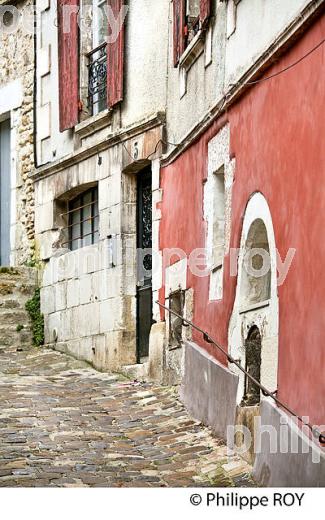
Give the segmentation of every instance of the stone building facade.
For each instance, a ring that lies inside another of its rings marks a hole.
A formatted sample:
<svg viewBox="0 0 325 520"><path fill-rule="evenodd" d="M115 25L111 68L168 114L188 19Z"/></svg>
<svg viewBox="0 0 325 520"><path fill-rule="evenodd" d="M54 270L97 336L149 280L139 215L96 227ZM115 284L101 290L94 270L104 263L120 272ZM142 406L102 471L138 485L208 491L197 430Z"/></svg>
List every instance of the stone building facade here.
<svg viewBox="0 0 325 520"><path fill-rule="evenodd" d="M134 368L148 357L149 334L152 322L151 308L154 289L150 277L138 275L136 250L141 239L141 246L151 247L152 235L159 213L152 201L159 202L159 157L162 147L166 100L166 82L162 72L166 69L169 2L164 0L153 4L150 0L132 0L128 5L117 40L106 45L90 20L91 10L97 7L85 2L81 6L85 23L79 27L71 26L69 49L74 48L76 52L65 61L65 37L54 21L62 5L53 1L39 2L41 34L37 41L37 98L36 141L39 166L33 174L36 202L35 232L41 260L45 265L42 288L42 310L45 316L45 343L88 361L101 370ZM73 83L75 74L75 88L63 94L66 83L60 81L66 72ZM76 120L70 125L63 119L72 115L64 109L74 103ZM106 59L114 59L121 70L114 75L106 65ZM123 3L118 1L109 3L112 8L123 7ZM115 89L120 90L118 101L111 99ZM119 9L114 12L118 21ZM104 75L96 76L98 69Z"/></svg>
<svg viewBox="0 0 325 520"><path fill-rule="evenodd" d="M209 15L205 24L196 26L197 33L190 39L193 28L189 16L179 23L186 29L170 33L166 130L168 148L161 159L160 184L162 195L160 204L159 247L162 258L161 271L156 273L161 285L150 347L162 369L159 374L162 380L181 383L181 396L195 418L212 427L217 434L229 441L235 428L247 426L246 437L239 437L237 446L254 466L254 474L258 481L267 486L303 485L323 486L325 457L320 433L324 428L325 410L321 395L324 384L323 341L324 321L322 311L323 297L316 289L323 278L322 267L324 252L316 237L322 221L323 194L319 194L316 216L305 200L314 200L315 183L320 172L324 172L324 155L320 153L324 124L320 107L323 103L321 70L324 57L325 1L305 0L270 2L242 0L202 2ZM179 22L179 13L184 13L196 3L175 0L174 28ZM310 266L311 250L320 261ZM197 328L191 328L183 318L194 323ZM172 248L176 251L173 256L165 254ZM311 335L304 334L307 322ZM315 302L311 316L309 302Z"/></svg>
<svg viewBox="0 0 325 520"><path fill-rule="evenodd" d="M28 14L33 5L32 0L28 0L21 2L9 2L1 0L0 6L2 10L0 40L0 114L1 136L1 214L0 218L1 228L1 256L0 265L22 265L35 260L34 224L34 185L30 175L34 168L33 107L34 77L34 45L33 30L25 30L22 20L26 22Z"/></svg>

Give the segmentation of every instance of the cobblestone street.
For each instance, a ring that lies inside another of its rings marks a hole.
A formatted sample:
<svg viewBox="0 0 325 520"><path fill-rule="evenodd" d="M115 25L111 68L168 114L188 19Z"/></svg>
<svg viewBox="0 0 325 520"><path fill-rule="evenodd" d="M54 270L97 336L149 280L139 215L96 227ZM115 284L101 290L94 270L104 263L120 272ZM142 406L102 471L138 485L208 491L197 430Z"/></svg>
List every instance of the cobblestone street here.
<svg viewBox="0 0 325 520"><path fill-rule="evenodd" d="M99 373L86 364L46 349L38 350L34 349L24 352L12 352L0 351L0 486L53 486L57 487L102 486L112 487L147 486L163 487L208 486L253 486L249 475L250 467L237 457L227 458L225 446L211 435L210 431L191 419L178 399L176 390L144 383L129 382L120 376Z"/></svg>

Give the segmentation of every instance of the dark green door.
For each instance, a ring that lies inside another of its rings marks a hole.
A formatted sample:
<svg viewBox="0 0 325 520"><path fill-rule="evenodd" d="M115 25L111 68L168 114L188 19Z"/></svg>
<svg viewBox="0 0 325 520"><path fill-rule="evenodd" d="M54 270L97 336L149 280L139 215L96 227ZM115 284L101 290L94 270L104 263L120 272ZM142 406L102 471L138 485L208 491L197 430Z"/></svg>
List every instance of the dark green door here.
<svg viewBox="0 0 325 520"><path fill-rule="evenodd" d="M138 364L144 358L149 355L149 338L152 321L152 257L151 253L152 245L152 181L151 170L149 167L138 174L137 189L137 241L138 257L137 296L137 356Z"/></svg>

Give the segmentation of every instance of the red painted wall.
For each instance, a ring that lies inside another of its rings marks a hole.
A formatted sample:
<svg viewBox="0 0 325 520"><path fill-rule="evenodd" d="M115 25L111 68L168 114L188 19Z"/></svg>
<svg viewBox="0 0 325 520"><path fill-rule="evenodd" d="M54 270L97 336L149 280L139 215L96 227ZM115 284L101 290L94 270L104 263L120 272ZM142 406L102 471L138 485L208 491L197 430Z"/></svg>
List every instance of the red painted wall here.
<svg viewBox="0 0 325 520"><path fill-rule="evenodd" d="M243 217L248 199L253 192L261 191L267 199L271 211L277 247L283 259L289 248L296 248L297 252L284 284L279 289L280 328L279 333L279 397L301 415L308 415L314 424L325 424L325 161L324 140L325 132L324 73L325 49L325 44L303 61L288 71L251 89L228 113L231 136L231 153L236 159L235 181L233 185L231 247L239 247ZM203 215L203 185L207 175L207 144L220 128L221 121L214 123L204 136L175 161L161 171L161 186L163 190L162 217L160 232L160 249L177 247L189 254L194 248L205 247L206 225ZM209 280L195 277L188 272L189 286L194 288L194 322L207 331L224 346L227 346L228 324L235 296L236 278L229 278L229 257L225 261L223 301L208 303ZM325 34L325 18L324 16L265 74L268 76L288 66L305 54L323 39ZM220 356L204 342L201 335L194 334L194 340L221 360ZM163 304L164 291L160 295Z"/></svg>

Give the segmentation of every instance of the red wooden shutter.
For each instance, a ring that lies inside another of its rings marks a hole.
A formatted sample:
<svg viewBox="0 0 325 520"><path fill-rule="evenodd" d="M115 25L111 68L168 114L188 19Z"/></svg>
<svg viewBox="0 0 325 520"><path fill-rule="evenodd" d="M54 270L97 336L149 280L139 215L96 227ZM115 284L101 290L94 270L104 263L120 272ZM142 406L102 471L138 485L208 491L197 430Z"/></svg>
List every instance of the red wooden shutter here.
<svg viewBox="0 0 325 520"><path fill-rule="evenodd" d="M79 48L78 15L77 10L79 6L79 0L58 0L58 50L59 72L59 110L60 130L61 132L75 126L78 122L79 75Z"/></svg>
<svg viewBox="0 0 325 520"><path fill-rule="evenodd" d="M107 98L108 106L112 107L123 100L123 87L124 65L124 52L125 30L125 23L124 21L116 40L112 42L108 41L107 48L107 67L108 71L107 78ZM125 3L125 0L107 0L117 21L122 8ZM109 34L110 39L111 34Z"/></svg>
<svg viewBox="0 0 325 520"><path fill-rule="evenodd" d="M200 0L200 17L201 25L204 27L208 21L209 18L211 14L211 0Z"/></svg>
<svg viewBox="0 0 325 520"><path fill-rule="evenodd" d="M173 35L174 57L174 66L177 67L180 57L185 49L185 4L186 0L173 0Z"/></svg>

